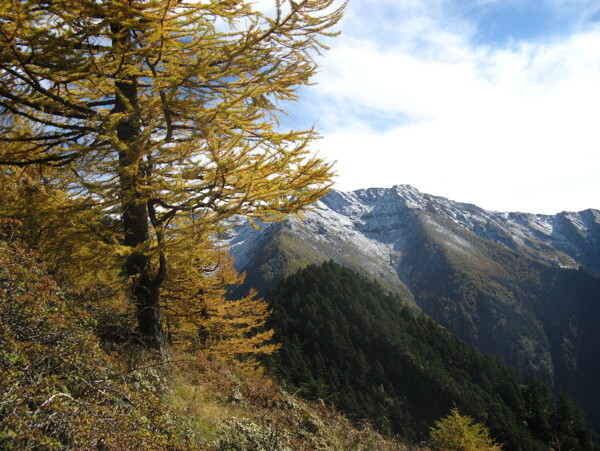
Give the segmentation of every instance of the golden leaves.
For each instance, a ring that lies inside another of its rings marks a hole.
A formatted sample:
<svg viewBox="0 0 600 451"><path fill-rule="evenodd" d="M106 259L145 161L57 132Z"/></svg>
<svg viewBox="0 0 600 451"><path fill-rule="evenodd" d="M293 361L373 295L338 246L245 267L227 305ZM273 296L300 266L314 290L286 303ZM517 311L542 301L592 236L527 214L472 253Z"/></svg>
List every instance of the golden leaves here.
<svg viewBox="0 0 600 451"><path fill-rule="evenodd" d="M27 183L10 195L10 213L25 219L57 266L57 272L72 273L75 285L90 286L98 277L114 288L124 261L135 253L143 257L145 276L152 278L158 294L167 259L173 263L171 274L180 281L181 294L170 284L172 318L186 334L199 327L211 337L212 348L232 355L272 352L267 331L252 335L263 326L268 308L252 296L238 301L225 301L224 288L238 279L207 239L225 229L234 214L275 221L312 203L329 189L333 173L331 164L311 155L308 147L318 136L315 130L278 131L282 101L296 100L298 88L309 83L317 68L315 56L325 47L319 39L333 34L329 30L339 22L345 5L336 9L337 0L278 1L276 17L268 17L255 10L250 1L188 2L150 0L99 2L87 0L55 0L40 8L35 2L0 0L0 166L32 168ZM214 270L191 271L177 262L189 259L192 251L216 265ZM140 275L129 272L130 280Z"/></svg>
<svg viewBox="0 0 600 451"><path fill-rule="evenodd" d="M223 250L211 249L206 244L203 254L197 251L190 254L191 258L174 264L175 269L164 285L164 314L172 344L202 353L211 358L215 358L234 363L246 370L253 372L259 371L260 366L253 356L271 354L281 347L271 341L274 331L264 329L265 322L271 313L267 302L257 298L254 292L240 299L230 300L226 298L228 287L242 284L244 277L236 272Z"/></svg>

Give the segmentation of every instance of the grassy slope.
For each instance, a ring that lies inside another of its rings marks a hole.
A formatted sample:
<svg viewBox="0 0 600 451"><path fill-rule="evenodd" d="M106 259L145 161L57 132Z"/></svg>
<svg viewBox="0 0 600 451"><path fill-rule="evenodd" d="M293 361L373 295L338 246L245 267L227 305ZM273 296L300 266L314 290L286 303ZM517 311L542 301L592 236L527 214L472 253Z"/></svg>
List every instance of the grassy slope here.
<svg viewBox="0 0 600 451"><path fill-rule="evenodd" d="M243 269L247 274L246 282L236 294L243 294L251 287L256 288L263 295L285 277L289 276L311 264L319 264L332 259L340 264L353 269L366 277L376 280L390 291L398 294L411 305L416 307L412 294L396 274L371 274L365 268L370 266L369 256L362 250L348 242L340 242L338 247L319 241L317 245L311 245L311 241L302 239L297 232L293 232L281 225L272 234L255 256L253 262ZM311 236L310 232L306 232L306 236Z"/></svg>

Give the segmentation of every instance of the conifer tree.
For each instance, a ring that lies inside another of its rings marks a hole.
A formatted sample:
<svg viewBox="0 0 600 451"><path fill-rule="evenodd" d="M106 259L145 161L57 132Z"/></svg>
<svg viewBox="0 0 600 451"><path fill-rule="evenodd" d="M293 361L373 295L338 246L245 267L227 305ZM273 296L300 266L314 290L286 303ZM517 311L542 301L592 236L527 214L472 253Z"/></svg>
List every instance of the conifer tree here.
<svg viewBox="0 0 600 451"><path fill-rule="evenodd" d="M326 48L322 41L340 19L345 5L336 5L336 0L274 0L275 14L263 15L247 1L137 0L0 0L0 161L13 175L18 168L34 165L43 184L61 192L113 223L117 217L120 237L113 244L125 254L124 271L129 278L140 331L150 344L162 348L164 337L160 309L160 292L167 273L167 257L190 247L189 242L218 232L227 218L238 213L269 220L296 211L323 195L331 184L332 166L310 153L309 145L317 136L315 130L279 131L278 122L282 102L296 100L298 87L308 84L317 67L314 57Z"/></svg>
<svg viewBox="0 0 600 451"><path fill-rule="evenodd" d="M264 325L271 312L266 301L256 298L256 293L252 290L249 295L240 299L231 300L226 297L227 288L243 283L244 276L236 272L227 254L221 249L215 248L209 243L203 243L191 254L195 260L202 260L201 264L191 264L185 260L174 263L175 269L172 276L167 279L164 286L164 307L169 341L194 351L199 349L205 356L231 362L250 373L259 373L263 370L255 356L262 355L270 355L281 347L271 342L275 331L265 329Z"/></svg>
<svg viewBox="0 0 600 451"><path fill-rule="evenodd" d="M490 436L488 428L482 424L475 422L470 416L461 415L458 409L454 408L448 416L436 422L435 427L431 428L431 439L436 449L443 451L500 451L503 447L494 441Z"/></svg>

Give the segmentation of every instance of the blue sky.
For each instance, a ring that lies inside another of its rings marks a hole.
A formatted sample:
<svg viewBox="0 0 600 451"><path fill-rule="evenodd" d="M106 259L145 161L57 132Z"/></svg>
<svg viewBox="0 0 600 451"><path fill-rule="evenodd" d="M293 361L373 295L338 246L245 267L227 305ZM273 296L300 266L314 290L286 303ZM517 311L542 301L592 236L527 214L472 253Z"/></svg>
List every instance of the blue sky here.
<svg viewBox="0 0 600 451"><path fill-rule="evenodd" d="M600 2L596 0L351 0L341 25L342 35L329 43L332 49L320 60L321 70L315 79L316 85L302 90L300 101L286 108L291 116L285 123L296 128L316 124L323 138L313 146L325 158L337 161L337 189L349 190L409 183L422 191L494 210L553 214L565 210L600 208Z"/></svg>

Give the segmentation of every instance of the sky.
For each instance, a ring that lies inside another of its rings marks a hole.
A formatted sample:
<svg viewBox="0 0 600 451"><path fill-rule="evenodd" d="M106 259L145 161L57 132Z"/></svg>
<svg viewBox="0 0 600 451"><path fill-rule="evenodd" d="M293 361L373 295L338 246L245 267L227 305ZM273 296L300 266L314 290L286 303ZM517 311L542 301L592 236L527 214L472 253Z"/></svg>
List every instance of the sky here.
<svg viewBox="0 0 600 451"><path fill-rule="evenodd" d="M327 42L331 48L319 61L320 71L314 79L316 85L301 89L299 101L284 107L289 113L283 124L295 128L316 126L322 137L314 146L326 160L336 160L336 188L345 191L373 187L390 187L397 184L411 184L420 191L478 205L489 210L552 214L600 207L600 2L596 0L350 0L345 17L339 25L342 35Z"/></svg>

